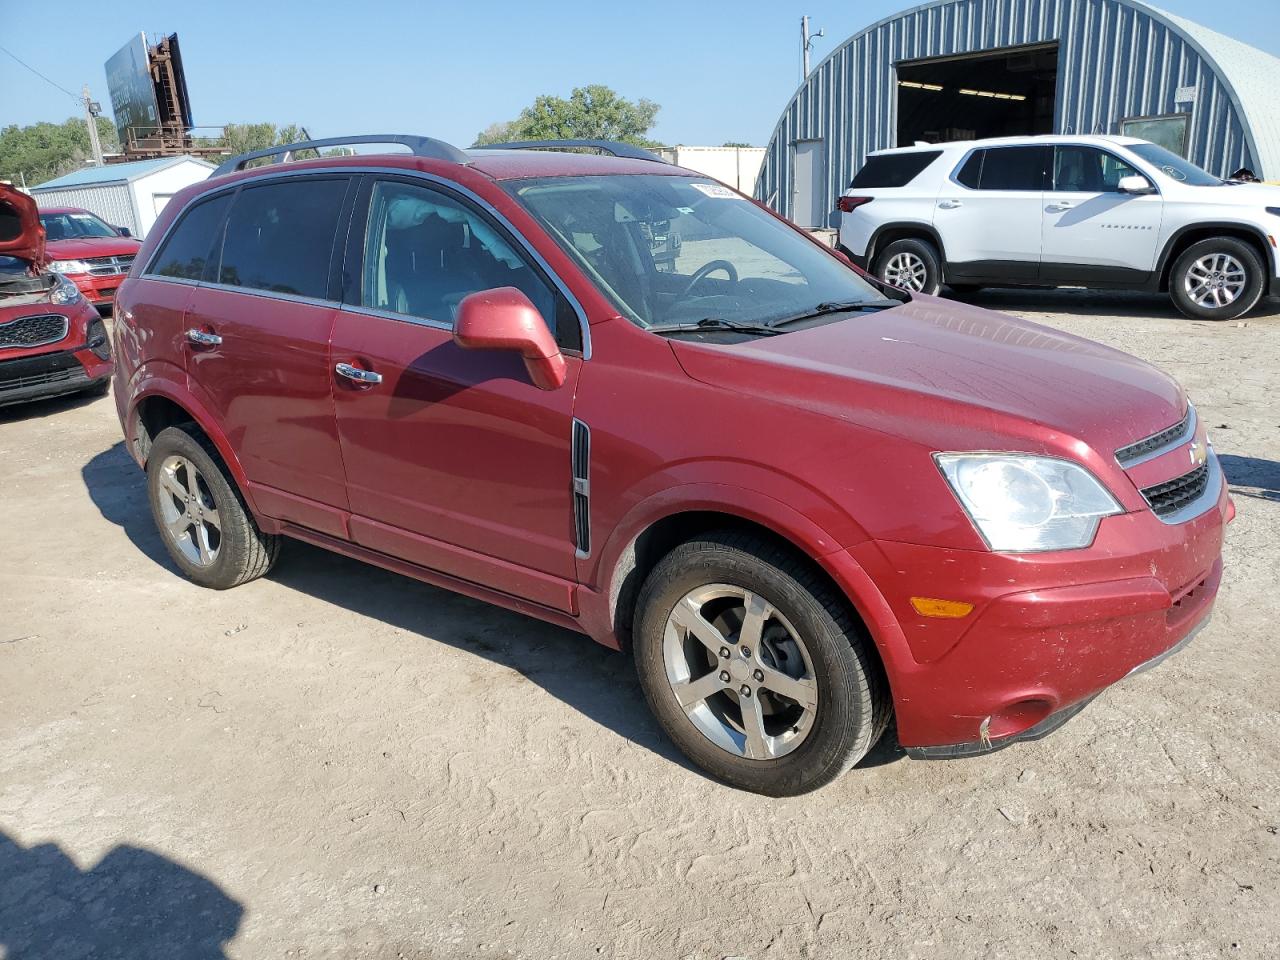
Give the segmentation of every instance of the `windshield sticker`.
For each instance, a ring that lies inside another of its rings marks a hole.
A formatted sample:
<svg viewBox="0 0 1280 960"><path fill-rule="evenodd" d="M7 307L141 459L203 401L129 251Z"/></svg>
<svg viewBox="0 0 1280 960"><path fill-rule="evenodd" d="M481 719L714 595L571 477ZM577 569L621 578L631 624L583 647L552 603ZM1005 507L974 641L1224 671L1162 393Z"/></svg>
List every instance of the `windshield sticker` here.
<svg viewBox="0 0 1280 960"><path fill-rule="evenodd" d="M743 199L728 187L721 184L701 183L695 182L688 185L694 189L709 197L727 199Z"/></svg>

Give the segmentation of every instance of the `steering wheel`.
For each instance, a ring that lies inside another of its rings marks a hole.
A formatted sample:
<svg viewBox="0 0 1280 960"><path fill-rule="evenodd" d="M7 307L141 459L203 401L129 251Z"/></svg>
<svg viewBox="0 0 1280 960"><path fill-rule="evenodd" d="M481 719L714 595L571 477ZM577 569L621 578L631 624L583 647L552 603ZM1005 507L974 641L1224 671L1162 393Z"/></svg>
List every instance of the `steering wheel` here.
<svg viewBox="0 0 1280 960"><path fill-rule="evenodd" d="M731 282L736 283L739 278L736 269L732 263L722 259L718 259L709 262L697 269L678 296L677 300L683 299L691 293L693 289L711 274L717 271L722 271L726 273Z"/></svg>

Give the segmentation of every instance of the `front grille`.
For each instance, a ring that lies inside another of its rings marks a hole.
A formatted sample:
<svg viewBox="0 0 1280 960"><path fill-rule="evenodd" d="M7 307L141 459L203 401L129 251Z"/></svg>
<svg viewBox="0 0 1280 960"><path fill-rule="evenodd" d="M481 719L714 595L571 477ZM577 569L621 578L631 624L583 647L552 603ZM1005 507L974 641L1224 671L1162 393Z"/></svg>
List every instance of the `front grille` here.
<svg viewBox="0 0 1280 960"><path fill-rule="evenodd" d="M15 390L47 384L69 381L76 378L78 371L73 369L47 371L27 376L17 377L9 379L0 379L0 393L11 390Z"/></svg>
<svg viewBox="0 0 1280 960"><path fill-rule="evenodd" d="M116 256L92 258L84 260L90 267L90 274L96 276L106 276L119 275L127 273L134 259L133 255Z"/></svg>
<svg viewBox="0 0 1280 960"><path fill-rule="evenodd" d="M24 348L35 347L57 342L65 337L68 331L68 321L65 316L54 314L22 317L0 324L0 348Z"/></svg>
<svg viewBox="0 0 1280 960"><path fill-rule="evenodd" d="M1193 411L1190 407L1186 416L1179 422L1153 435L1118 449L1115 455L1118 462L1126 467L1143 458L1147 455L1177 441L1188 432L1188 427L1193 426Z"/></svg>
<svg viewBox="0 0 1280 960"><path fill-rule="evenodd" d="M1188 473L1168 481L1141 489L1141 492L1155 514L1161 517L1169 516L1185 506L1193 502L1205 492L1209 477L1209 464L1206 462Z"/></svg>

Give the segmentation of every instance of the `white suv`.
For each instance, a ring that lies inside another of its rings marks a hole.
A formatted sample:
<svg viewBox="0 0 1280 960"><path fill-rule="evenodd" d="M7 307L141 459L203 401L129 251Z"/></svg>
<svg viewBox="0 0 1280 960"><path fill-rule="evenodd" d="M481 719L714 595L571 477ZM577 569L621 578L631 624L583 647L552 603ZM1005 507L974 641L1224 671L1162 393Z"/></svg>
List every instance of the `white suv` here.
<svg viewBox="0 0 1280 960"><path fill-rule="evenodd" d="M1142 140L1103 136L1038 136L916 146L872 153L840 200L840 247L854 262L891 284L932 295L945 284L960 292L987 286L1060 286L1167 291L1183 313L1199 319L1229 320L1249 312L1263 295L1280 294L1275 250L1280 227L1280 188L1217 178L1162 147Z"/></svg>

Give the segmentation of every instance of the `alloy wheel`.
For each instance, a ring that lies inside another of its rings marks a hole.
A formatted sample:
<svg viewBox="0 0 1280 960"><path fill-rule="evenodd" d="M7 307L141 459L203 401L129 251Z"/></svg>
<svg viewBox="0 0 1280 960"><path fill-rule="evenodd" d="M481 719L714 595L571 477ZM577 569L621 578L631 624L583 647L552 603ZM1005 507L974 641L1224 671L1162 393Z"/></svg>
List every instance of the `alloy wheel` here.
<svg viewBox="0 0 1280 960"><path fill-rule="evenodd" d="M1184 288L1187 295L1198 306L1211 309L1225 307L1235 302L1241 295L1246 287L1248 278L1245 266L1231 254L1215 253L1200 258L1190 266L1184 279Z"/></svg>
<svg viewBox="0 0 1280 960"><path fill-rule="evenodd" d="M915 253L904 251L895 254L885 263L883 279L888 284L914 292L920 292L924 290L927 280L927 266L924 260Z"/></svg>
<svg viewBox="0 0 1280 960"><path fill-rule="evenodd" d="M188 561L197 566L210 566L216 561L221 545L221 519L210 487L192 461L180 455L170 455L161 464L159 479L159 501L165 533Z"/></svg>
<svg viewBox="0 0 1280 960"><path fill-rule="evenodd" d="M740 587L713 583L688 592L673 608L664 627L663 654L667 679L676 698L689 720L707 739L729 753L752 760L773 760L798 749L812 731L818 706L818 687L810 655L797 631L766 598Z"/></svg>

